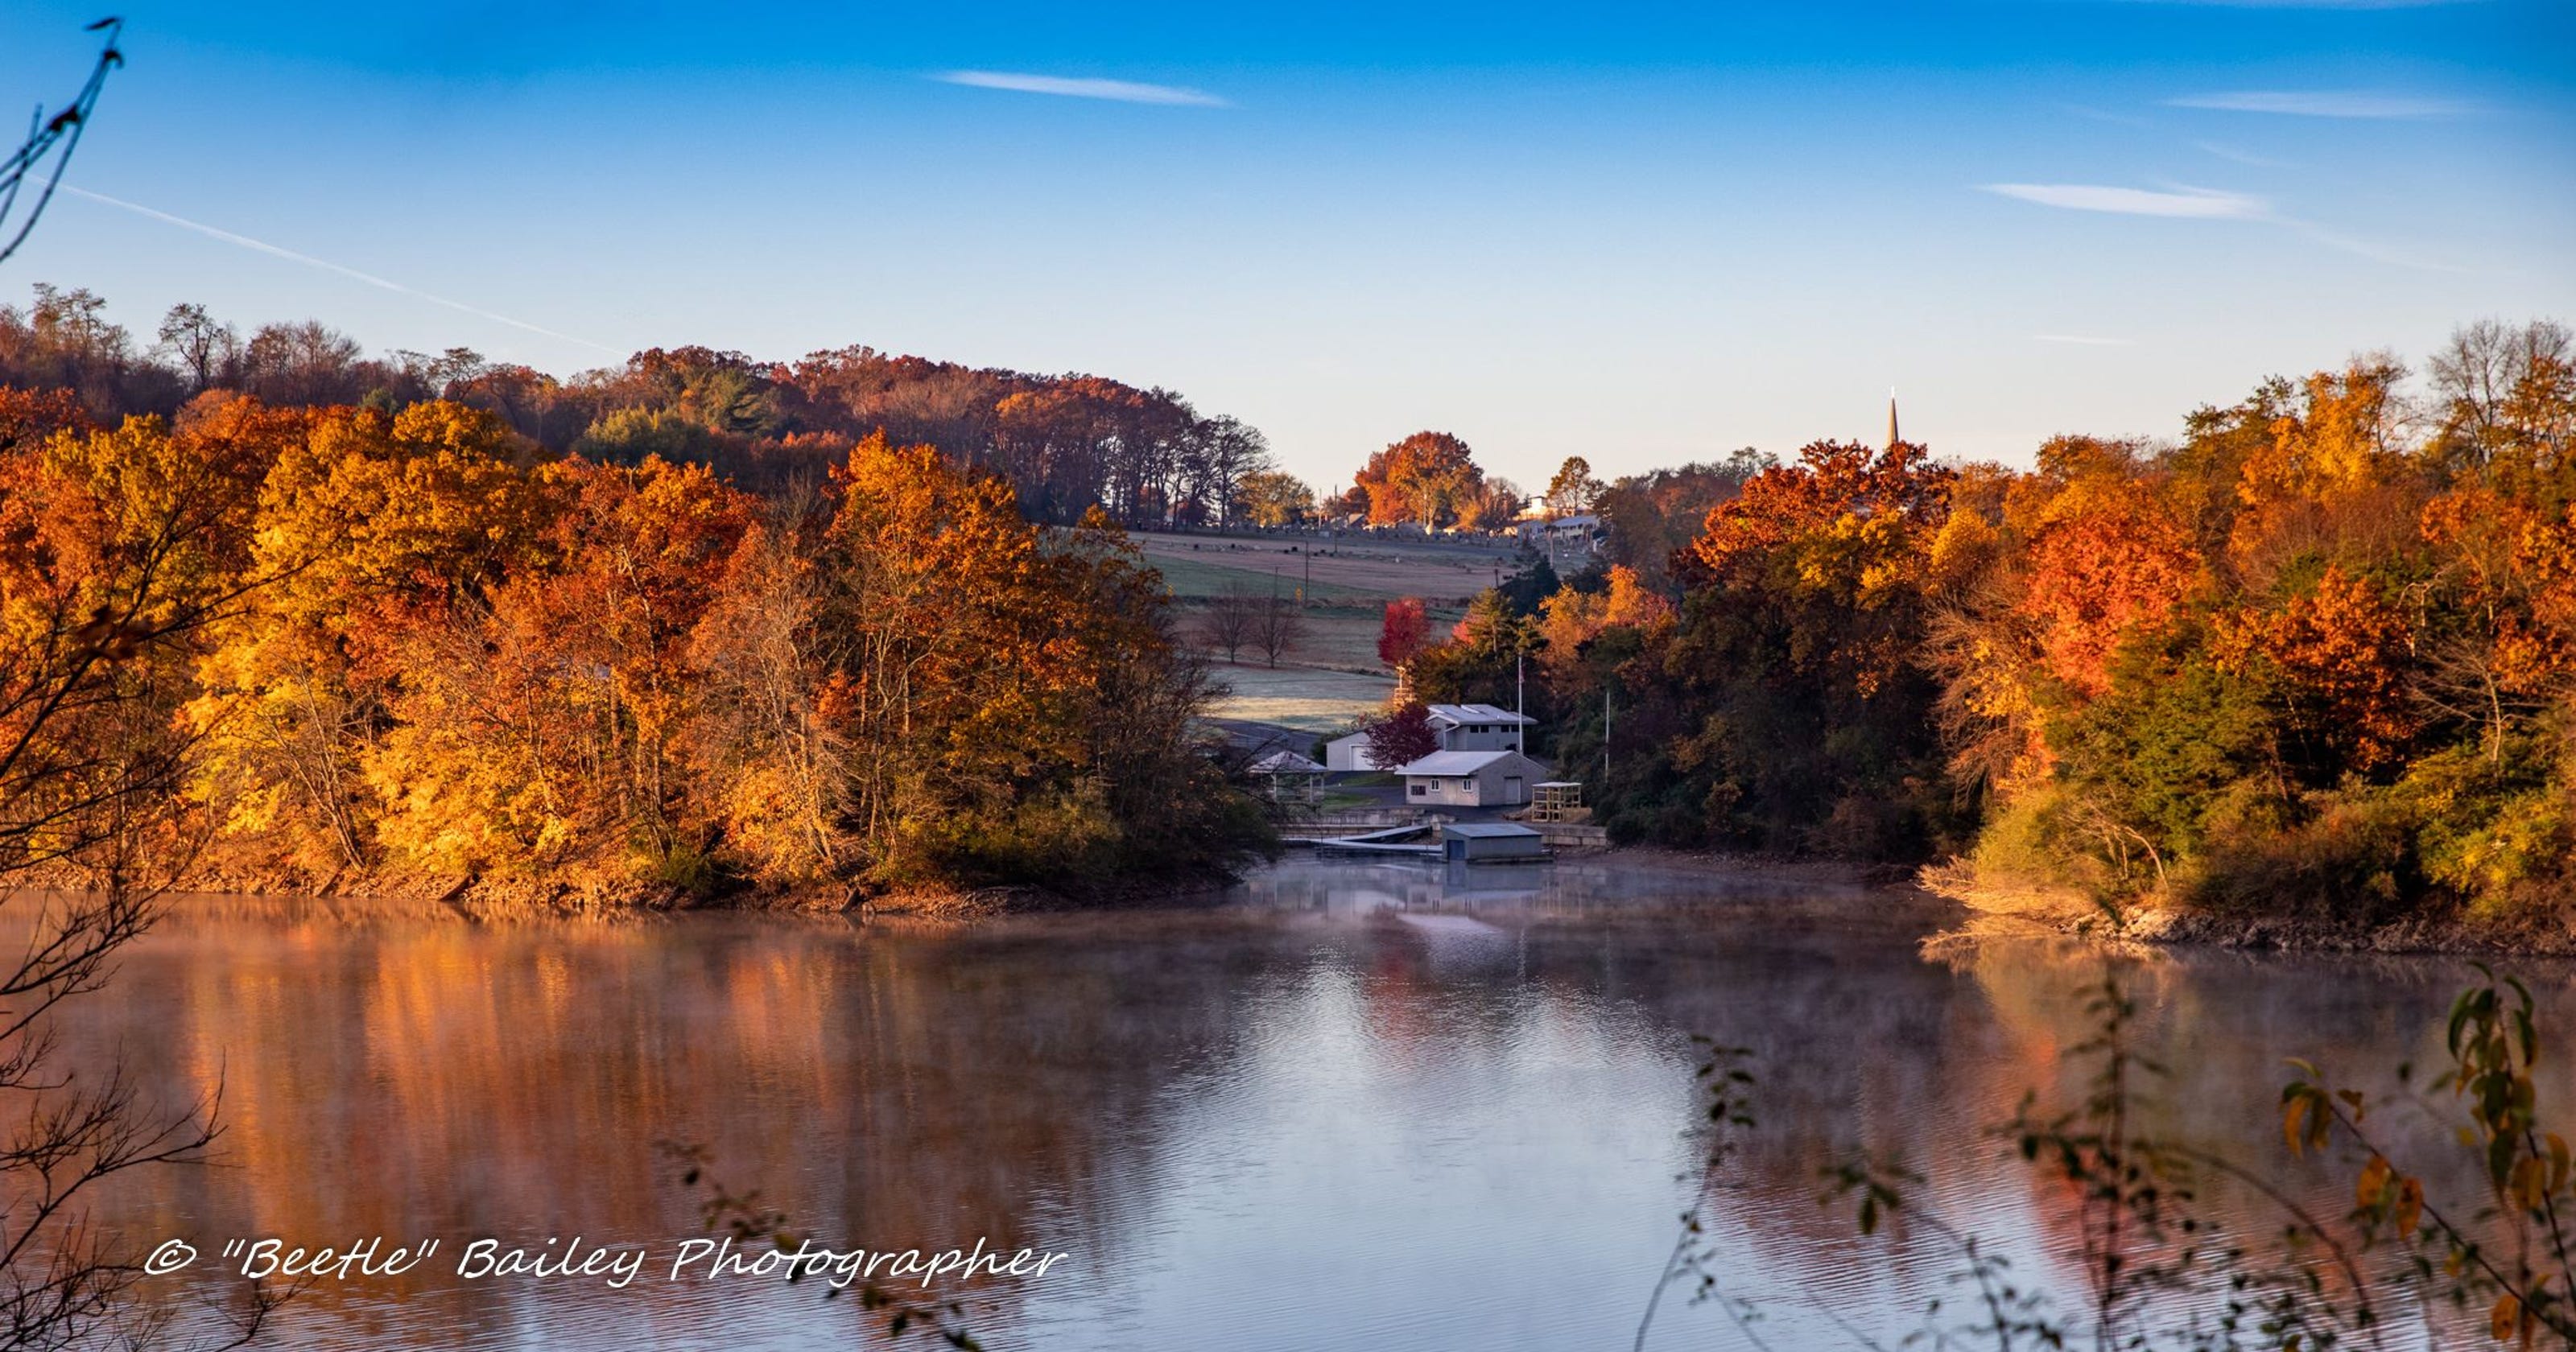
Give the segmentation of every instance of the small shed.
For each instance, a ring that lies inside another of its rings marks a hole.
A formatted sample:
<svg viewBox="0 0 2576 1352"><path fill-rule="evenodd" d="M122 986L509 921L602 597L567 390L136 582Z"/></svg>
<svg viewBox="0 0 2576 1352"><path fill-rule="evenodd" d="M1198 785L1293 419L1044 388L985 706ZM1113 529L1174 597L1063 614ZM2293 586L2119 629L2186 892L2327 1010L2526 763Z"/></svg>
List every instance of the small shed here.
<svg viewBox="0 0 2576 1352"><path fill-rule="evenodd" d="M1366 732L1354 732L1325 743L1326 767L1329 771L1340 773L1380 770L1386 768L1378 764L1369 751Z"/></svg>
<svg viewBox="0 0 2576 1352"><path fill-rule="evenodd" d="M1406 804L1412 806L1521 806L1529 802L1529 786L1543 779L1547 767L1513 750L1439 751L1407 764L1398 771L1406 783Z"/></svg>
<svg viewBox="0 0 2576 1352"><path fill-rule="evenodd" d="M1474 862L1492 860L1522 860L1543 858L1546 852L1541 832L1527 826L1505 822L1446 823L1442 828L1443 858L1449 862Z"/></svg>

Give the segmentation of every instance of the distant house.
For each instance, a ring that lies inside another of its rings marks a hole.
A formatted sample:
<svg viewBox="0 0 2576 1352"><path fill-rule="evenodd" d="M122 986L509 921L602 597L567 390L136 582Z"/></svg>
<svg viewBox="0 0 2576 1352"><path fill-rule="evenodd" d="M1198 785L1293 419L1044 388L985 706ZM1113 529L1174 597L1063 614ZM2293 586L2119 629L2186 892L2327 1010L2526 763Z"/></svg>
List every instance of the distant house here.
<svg viewBox="0 0 2576 1352"><path fill-rule="evenodd" d="M1536 720L1491 704L1433 704L1426 707L1443 751L1525 750L1525 729L1536 725Z"/></svg>
<svg viewBox="0 0 2576 1352"><path fill-rule="evenodd" d="M1401 767L1398 772L1407 786L1405 800L1409 806L1519 806L1529 802L1531 786L1543 780L1548 772L1544 765L1513 750L1439 751Z"/></svg>
<svg viewBox="0 0 2576 1352"><path fill-rule="evenodd" d="M1527 729L1536 726L1536 719L1489 704L1436 704L1427 706L1428 717L1442 751L1524 750ZM1368 751L1366 732L1355 732L1325 743L1325 766L1331 771L1344 773L1395 768L1378 764Z"/></svg>
<svg viewBox="0 0 2576 1352"><path fill-rule="evenodd" d="M1586 556L1593 552L1602 538L1603 523L1596 513L1581 513L1551 518L1537 516L1525 517L1515 522L1513 527L1522 543L1545 550L1555 556Z"/></svg>

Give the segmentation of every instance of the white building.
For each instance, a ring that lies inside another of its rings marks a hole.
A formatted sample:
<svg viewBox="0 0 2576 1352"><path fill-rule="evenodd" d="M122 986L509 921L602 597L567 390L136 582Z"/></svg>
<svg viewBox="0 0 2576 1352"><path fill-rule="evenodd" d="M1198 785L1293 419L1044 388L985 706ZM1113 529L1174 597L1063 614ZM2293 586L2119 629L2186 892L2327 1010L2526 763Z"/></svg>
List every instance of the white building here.
<svg viewBox="0 0 2576 1352"><path fill-rule="evenodd" d="M1543 516L1526 517L1514 523L1515 530L1524 543L1544 548L1553 555L1587 555L1593 550L1604 528L1601 519L1596 513L1582 513L1551 518Z"/></svg>
<svg viewBox="0 0 2576 1352"><path fill-rule="evenodd" d="M1536 726L1536 719L1489 704L1436 704L1427 706L1429 721L1442 751L1526 750L1526 729ZM1368 751L1366 732L1356 732L1326 742L1326 767L1332 772L1352 772L1393 768L1377 764Z"/></svg>
<svg viewBox="0 0 2576 1352"><path fill-rule="evenodd" d="M1529 802L1530 787L1544 779L1548 773L1544 764L1511 750L1439 751L1403 766L1398 772L1405 781L1407 806L1519 806Z"/></svg>
<svg viewBox="0 0 2576 1352"><path fill-rule="evenodd" d="M1489 704L1434 704L1427 706L1430 720L1443 751L1525 750L1527 728L1535 725L1536 719Z"/></svg>
<svg viewBox="0 0 2576 1352"><path fill-rule="evenodd" d="M1354 772L1380 769L1368 751L1366 732L1355 732L1327 742L1325 746L1325 763L1328 770L1334 772Z"/></svg>

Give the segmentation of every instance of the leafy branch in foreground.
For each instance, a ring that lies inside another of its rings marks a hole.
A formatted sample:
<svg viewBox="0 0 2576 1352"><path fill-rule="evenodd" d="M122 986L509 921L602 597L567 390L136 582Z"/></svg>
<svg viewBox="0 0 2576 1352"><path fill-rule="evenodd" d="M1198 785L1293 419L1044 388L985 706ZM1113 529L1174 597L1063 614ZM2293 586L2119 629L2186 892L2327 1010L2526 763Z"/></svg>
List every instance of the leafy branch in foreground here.
<svg viewBox="0 0 2576 1352"><path fill-rule="evenodd" d="M97 457L98 441L57 438L35 449L0 444L0 590L0 915L19 954L0 960L0 1152L0 1347L179 1346L179 1305L136 1290L147 1273L120 1237L90 1225L87 1204L110 1179L135 1171L203 1161L218 1136L219 1089L178 1110L145 1103L119 1060L75 1060L58 1037L71 1002L106 985L120 955L158 920L165 888L194 852L175 794L200 744L175 718L203 629L231 612L257 582L225 568L224 546L247 500L243 465L221 455ZM214 1311L202 1339L228 1348L252 1339L287 1292L253 1283L235 1311Z"/></svg>
<svg viewBox="0 0 2576 1352"><path fill-rule="evenodd" d="M2374 1240L2402 1257L2401 1273L2426 1299L2461 1308L2485 1307L2490 1331L2498 1342L2576 1346L2576 1265L2571 1265L2569 1229L2576 1220L2576 1171L2567 1140L2538 1121L2536 1077L2541 1044L2528 986L2478 965L2486 980L2456 998L2446 1025L2446 1047L2453 1064L2430 1085L2436 1104L2445 1092L2468 1116L2455 1135L2461 1147L2477 1154L2485 1195L2462 1212L2431 1200L2421 1175L2401 1170L2371 1121L2367 1097L2348 1089L2332 1089L2313 1064L2295 1063L2301 1074L2282 1090L2284 1136L2294 1151L2322 1150L2340 1135L2366 1156L2356 1181L2355 1222Z"/></svg>
<svg viewBox="0 0 2576 1352"><path fill-rule="evenodd" d="M2445 1207L2418 1173L2400 1168L2366 1094L2333 1086L2307 1061L2281 1093L2283 1134L2294 1153L2316 1153L2342 1143L2357 1153L2353 1208L2338 1217L2321 1215L2294 1190L2214 1151L2145 1128L2156 1103L2148 1088L2168 1072L2136 1046L2137 1009L2114 966L2086 997L2094 1033L2068 1053L2091 1067L2080 1099L2065 1111L2044 1114L2034 1093L1989 1133L2053 1195L2072 1199L2073 1234L2062 1257L2082 1276L2081 1299L2019 1276L1998 1241L1954 1222L1922 1195L1924 1179L1900 1164L1861 1156L1824 1169L1821 1204L1851 1207L1859 1234L1876 1237L1896 1226L1954 1255L1964 1314L1930 1300L1906 1346L2219 1351L2385 1346L2392 1313L2419 1314L2435 1344L2483 1310L2485 1330L2499 1343L2576 1348L2576 1163L2566 1139L2539 1123L2535 1077L2542 1045L2528 988L2491 972L2456 1000L2446 1026L2450 1065L2414 1103L2439 1115L2445 1099L2467 1115L2454 1136L2476 1159L2485 1194L2472 1203ZM1640 1350L1667 1289L1687 1285L1694 1300L1717 1300L1749 1344L1764 1349L1751 1300L1722 1286L1718 1257L1706 1239L1721 1177L1751 1128L1749 1052L1703 1039L1702 1090L1713 1130L1702 1187L1636 1333ZM2213 1181L2241 1189L2250 1203L2229 1213L2269 1218L2240 1234L2202 1196ZM1815 1307L1856 1346L1879 1352L1883 1345L1842 1309Z"/></svg>
<svg viewBox="0 0 2576 1352"><path fill-rule="evenodd" d="M20 193L30 175L44 175L41 188L5 244L0 244L0 262L11 256L28 237L51 199L91 117L109 72L124 64L118 42L123 21L112 16L89 25L86 31L105 32L101 51L85 84L72 101L48 118L39 105L27 139L0 166L0 230L18 203ZM43 167L50 158L52 166L48 174Z"/></svg>
<svg viewBox="0 0 2576 1352"><path fill-rule="evenodd" d="M745 1245L768 1244L781 1253L794 1253L806 1248L813 1237L793 1228L786 1213L768 1205L757 1189L737 1194L710 1174L711 1154L703 1145L662 1141L656 1147L675 1169L681 1186L701 1191L701 1227L709 1233L722 1233ZM849 1293L865 1311L885 1316L884 1335L892 1340L911 1332L969 1352L982 1346L963 1325L964 1305L957 1301L918 1301L896 1294L872 1279L843 1286L824 1283L823 1294L827 1300ZM809 1272L797 1268L785 1280L799 1283Z"/></svg>

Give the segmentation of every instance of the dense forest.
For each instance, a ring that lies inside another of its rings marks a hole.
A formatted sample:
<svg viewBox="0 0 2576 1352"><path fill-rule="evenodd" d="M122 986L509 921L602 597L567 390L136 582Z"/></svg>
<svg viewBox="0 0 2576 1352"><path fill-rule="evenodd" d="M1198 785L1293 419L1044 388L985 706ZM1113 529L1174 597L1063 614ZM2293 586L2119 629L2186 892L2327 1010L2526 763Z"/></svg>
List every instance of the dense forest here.
<svg viewBox="0 0 2576 1352"><path fill-rule="evenodd" d="M933 885L1034 881L1081 889L1136 873L1218 870L1267 838L1265 821L1199 746L1193 720L1207 694L1196 662L1171 640L1167 592L1103 514L1060 529L1030 522L1008 480L875 435L842 444L823 481L756 497L702 464L549 454L494 412L443 399L288 406L214 388L176 411L101 425L73 392L0 390L0 613L11 655L0 675L1 790L30 863L50 855L51 821L86 822L101 801L150 819L171 855L204 845L209 865L264 881L428 874L547 879L606 891ZM112 783L172 768L176 800L146 805Z"/></svg>
<svg viewBox="0 0 2576 1352"><path fill-rule="evenodd" d="M106 318L104 297L39 284L30 305L0 307L0 386L70 390L92 417L108 424L131 414L171 416L208 389L244 393L276 407L359 405L389 411L434 398L485 410L534 447L608 464L637 465L649 457L707 465L740 487L770 494L794 484L819 486L853 441L880 432L895 446L932 445L966 468L1001 475L1032 520L1071 526L1097 506L1123 525L1228 523L1250 510L1303 512L1294 482L1275 472L1260 432L1231 417L1199 415L1180 395L1084 374L1052 376L960 365L849 347L779 364L699 347L642 351L621 365L561 379L526 366L492 363L467 348L367 357L356 340L313 321L265 324L247 335L193 303L172 307L148 343Z"/></svg>
<svg viewBox="0 0 2576 1352"><path fill-rule="evenodd" d="M453 351L373 359L317 324L235 331L181 305L143 349L86 293L39 288L32 307L0 309L1 592L17 643L41 649L138 623L155 641L123 670L190 745L189 803L219 849L301 871L597 872L680 883L1108 878L1144 865L1218 865L1264 829L1193 742L1208 689L1120 525L1365 521L1491 527L1524 500L1445 432L1397 440L1324 501L1270 464L1258 433L1161 391L845 350L778 365L700 349L657 351L567 381ZM1549 514L1597 513L1601 550L1567 577L1537 558L1434 642L1416 608L1393 607L1385 651L1419 699L1510 700L1521 676L1556 757L1618 839L1908 864L1964 856L1989 884L2044 882L2120 898L2372 920L2442 908L2525 916L2568 895L2576 843L2576 342L2560 324L2467 326L2416 375L2382 355L2194 411L2168 443L2058 436L2028 470L1938 461L1922 446L1826 443L1601 481L1573 458L1541 495Z"/></svg>
<svg viewBox="0 0 2576 1352"><path fill-rule="evenodd" d="M1921 446L1815 443L1785 464L1750 455L1595 488L1609 534L1601 565L1544 592L1521 581L1484 596L1450 638L1411 659L1412 688L1421 699L1510 699L1515 658L1526 659L1564 771L1583 774L1603 819L1619 839L1909 863L1965 854L1986 886L2039 882L2233 912L2302 913L2356 924L2436 910L2525 919L2568 899L2576 874L2576 345L2563 325L2485 323L2460 330L2418 381L2394 358L2375 356L2193 412L2170 444L2062 436L2040 447L2032 470L1936 462Z"/></svg>

